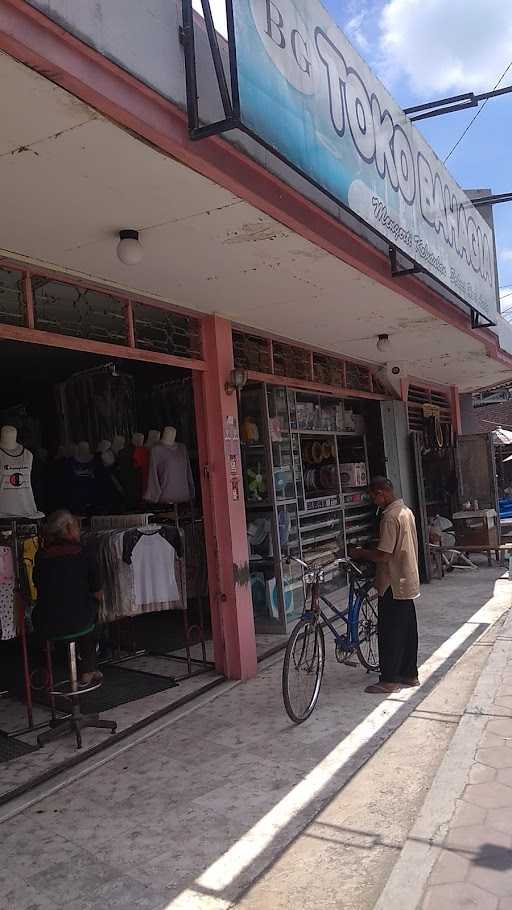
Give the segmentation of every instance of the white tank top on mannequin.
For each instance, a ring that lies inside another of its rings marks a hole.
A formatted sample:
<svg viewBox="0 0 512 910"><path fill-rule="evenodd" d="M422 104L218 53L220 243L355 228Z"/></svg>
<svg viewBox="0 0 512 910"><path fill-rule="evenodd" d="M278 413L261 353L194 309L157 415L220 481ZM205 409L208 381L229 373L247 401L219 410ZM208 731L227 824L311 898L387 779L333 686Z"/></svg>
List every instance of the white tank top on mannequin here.
<svg viewBox="0 0 512 910"><path fill-rule="evenodd" d="M16 437L14 433L15 447L7 449L0 446L0 516L5 517L28 518L43 517L43 513L38 511L34 498L31 483L31 474L33 459L33 454L15 441Z"/></svg>

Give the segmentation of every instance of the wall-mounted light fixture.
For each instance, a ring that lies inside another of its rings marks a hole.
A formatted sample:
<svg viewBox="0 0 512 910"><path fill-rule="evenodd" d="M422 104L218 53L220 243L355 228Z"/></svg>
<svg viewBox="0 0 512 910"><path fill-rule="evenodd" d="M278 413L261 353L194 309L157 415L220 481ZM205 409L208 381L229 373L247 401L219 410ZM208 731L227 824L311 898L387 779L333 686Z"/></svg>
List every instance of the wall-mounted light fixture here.
<svg viewBox="0 0 512 910"><path fill-rule="evenodd" d="M119 231L119 241L117 247L117 255L120 261L126 265L134 265L139 263L143 256L143 249L139 239L139 231L132 229L124 229Z"/></svg>
<svg viewBox="0 0 512 910"><path fill-rule="evenodd" d="M230 395L235 392L239 394L247 384L248 378L247 370L240 368L235 368L230 372L228 381L225 384L225 392Z"/></svg>

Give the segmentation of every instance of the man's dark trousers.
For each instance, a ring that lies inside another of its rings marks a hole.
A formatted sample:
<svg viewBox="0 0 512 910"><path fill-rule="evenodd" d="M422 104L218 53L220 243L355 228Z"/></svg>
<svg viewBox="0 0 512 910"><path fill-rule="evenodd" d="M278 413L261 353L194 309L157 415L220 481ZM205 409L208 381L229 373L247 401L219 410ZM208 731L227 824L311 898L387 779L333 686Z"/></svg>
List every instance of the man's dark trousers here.
<svg viewBox="0 0 512 910"><path fill-rule="evenodd" d="M418 645L418 637L416 613L414 599L400 600L394 598L390 586L379 600L378 611L378 632L380 667L380 681L387 683L399 683L405 680L415 680L418 675L417 661Z"/></svg>

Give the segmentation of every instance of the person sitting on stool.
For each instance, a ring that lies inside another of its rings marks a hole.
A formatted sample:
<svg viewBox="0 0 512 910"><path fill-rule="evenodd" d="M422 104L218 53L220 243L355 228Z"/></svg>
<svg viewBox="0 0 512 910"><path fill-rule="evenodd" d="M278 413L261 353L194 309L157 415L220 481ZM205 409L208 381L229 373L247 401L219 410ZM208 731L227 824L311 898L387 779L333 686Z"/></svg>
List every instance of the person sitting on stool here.
<svg viewBox="0 0 512 910"><path fill-rule="evenodd" d="M59 636L71 636L95 625L96 621L98 602L101 598L101 584L96 563L81 545L79 522L68 510L58 510L48 517L44 530L44 546L36 553L33 576L37 592L37 600L32 619L35 631L42 639L50 639ZM81 636L78 641L81 664L80 685L84 687L101 681L104 675L96 669L96 636L94 629L86 635Z"/></svg>

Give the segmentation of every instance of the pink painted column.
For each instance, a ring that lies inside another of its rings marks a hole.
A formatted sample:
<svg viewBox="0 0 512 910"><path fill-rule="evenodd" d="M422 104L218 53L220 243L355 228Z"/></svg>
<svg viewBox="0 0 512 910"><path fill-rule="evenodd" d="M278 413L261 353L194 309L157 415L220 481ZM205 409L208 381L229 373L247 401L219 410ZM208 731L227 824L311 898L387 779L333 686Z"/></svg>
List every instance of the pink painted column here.
<svg viewBox="0 0 512 910"><path fill-rule="evenodd" d="M202 339L206 372L193 374L200 464L202 468L202 485L215 662L217 669L231 679L247 679L255 675L257 667L254 623L249 578L249 560L238 429L237 395L225 393L225 384L233 367L232 333L230 321L217 316L209 316L203 322Z"/></svg>

